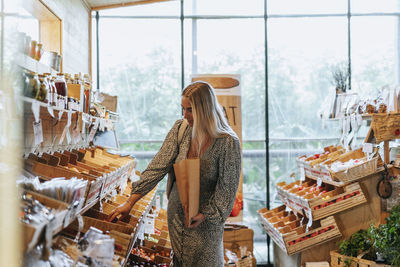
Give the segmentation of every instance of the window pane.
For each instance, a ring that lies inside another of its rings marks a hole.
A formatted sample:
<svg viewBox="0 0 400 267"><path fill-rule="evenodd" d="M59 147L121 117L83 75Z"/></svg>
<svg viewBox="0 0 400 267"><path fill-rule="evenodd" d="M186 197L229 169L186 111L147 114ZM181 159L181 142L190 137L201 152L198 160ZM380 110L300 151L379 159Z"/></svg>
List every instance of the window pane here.
<svg viewBox="0 0 400 267"><path fill-rule="evenodd" d="M167 1L165 2L155 3L130 6L101 10L99 15L114 16L180 16L180 1Z"/></svg>
<svg viewBox="0 0 400 267"><path fill-rule="evenodd" d="M398 0L382 0L378 1L374 0L351 0L351 12L354 13L358 13L379 12L396 12L400 11L400 1Z"/></svg>
<svg viewBox="0 0 400 267"><path fill-rule="evenodd" d="M351 46L352 68L352 89L363 95L370 96L374 94L385 85L393 85L399 82L398 64L399 64L398 55L398 18L394 17L353 17L351 20Z"/></svg>
<svg viewBox="0 0 400 267"><path fill-rule="evenodd" d="M4 1L4 12L11 13L18 13L20 11L21 7L21 3L23 3L23 1L19 0L12 0L10 1ZM3 2L2 0L1 2Z"/></svg>
<svg viewBox="0 0 400 267"><path fill-rule="evenodd" d="M271 200L274 201L276 197L276 183L284 180L289 182L291 173L298 171L295 158L304 154L308 155L314 151L320 151L322 147L336 143L338 139L328 141L318 140L322 138L339 136L338 125L334 122L326 122L324 128L322 121L318 119L317 113L321 106L325 110L329 107L322 104L327 95L335 95L335 88L332 83L332 69L339 64L347 64L347 23L346 18L290 18L270 19L268 26L268 88L269 110L269 134L270 138L269 149ZM306 137L309 141L304 141Z"/></svg>
<svg viewBox="0 0 400 267"><path fill-rule="evenodd" d="M301 0L303 1L295 0L269 0L267 6L269 15L274 14L314 14L347 13L347 0L331 0L327 1L313 0Z"/></svg>
<svg viewBox="0 0 400 267"><path fill-rule="evenodd" d="M265 136L264 115L265 98L264 100L265 82L264 51L264 19L253 19L249 20L241 19L232 19L230 20L198 20L196 27L191 23L197 23L192 20L187 20L185 24L185 78L186 84L189 83L192 73L203 74L240 74L241 78L243 126L243 140L256 139L264 140ZM193 34L196 38L193 42Z"/></svg>
<svg viewBox="0 0 400 267"><path fill-rule="evenodd" d="M32 40L40 41L39 40L39 20L34 17L24 9L20 9L20 13L19 13L21 16L18 22L17 30L21 32L23 32L30 36Z"/></svg>
<svg viewBox="0 0 400 267"><path fill-rule="evenodd" d="M119 139L150 140L163 140L173 123L180 118L180 95L181 89L180 78L180 33L179 20L168 20L156 19L152 20L132 19L100 19L99 29L100 33L100 91L114 95L118 95L118 111L120 115L117 131Z"/></svg>
<svg viewBox="0 0 400 267"><path fill-rule="evenodd" d="M264 15L264 0L217 0L219 1L211 0L184 0L184 14L187 15Z"/></svg>
<svg viewBox="0 0 400 267"><path fill-rule="evenodd" d="M272 137L320 137L321 133L332 134L327 131L323 131L321 124L316 118L316 113L329 90L335 90L330 82L332 67L339 63L347 63L347 25L346 18L297 18L293 19L270 19L268 28L269 87L270 127Z"/></svg>
<svg viewBox="0 0 400 267"><path fill-rule="evenodd" d="M257 211L265 206L266 187L265 164L265 75L264 19L245 19L209 20L185 20L185 82L189 84L192 73L199 74L241 74L242 106L242 125L244 157L243 166L244 222L255 231L255 247L266 247L265 235L257 219ZM266 262L266 253L260 253L257 262Z"/></svg>

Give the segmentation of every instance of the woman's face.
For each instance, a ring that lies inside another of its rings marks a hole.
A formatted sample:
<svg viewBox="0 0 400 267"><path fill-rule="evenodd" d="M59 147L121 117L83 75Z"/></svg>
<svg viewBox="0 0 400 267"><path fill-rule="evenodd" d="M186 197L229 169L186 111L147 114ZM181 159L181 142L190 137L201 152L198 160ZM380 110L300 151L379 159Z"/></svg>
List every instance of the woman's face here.
<svg viewBox="0 0 400 267"><path fill-rule="evenodd" d="M184 117L187 121L189 125L189 126L193 127L193 122L192 105L188 97L184 96L182 96L182 99L181 104Z"/></svg>

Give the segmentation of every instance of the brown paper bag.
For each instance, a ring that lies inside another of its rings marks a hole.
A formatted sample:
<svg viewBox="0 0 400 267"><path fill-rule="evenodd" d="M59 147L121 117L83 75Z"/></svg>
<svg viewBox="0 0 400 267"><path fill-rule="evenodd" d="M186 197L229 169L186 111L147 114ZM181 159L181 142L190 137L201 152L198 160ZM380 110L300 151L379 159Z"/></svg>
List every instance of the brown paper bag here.
<svg viewBox="0 0 400 267"><path fill-rule="evenodd" d="M190 224L192 218L198 214L199 206L200 177L200 158L194 159L186 159L174 164L174 168L179 195L185 214L185 224L187 228Z"/></svg>

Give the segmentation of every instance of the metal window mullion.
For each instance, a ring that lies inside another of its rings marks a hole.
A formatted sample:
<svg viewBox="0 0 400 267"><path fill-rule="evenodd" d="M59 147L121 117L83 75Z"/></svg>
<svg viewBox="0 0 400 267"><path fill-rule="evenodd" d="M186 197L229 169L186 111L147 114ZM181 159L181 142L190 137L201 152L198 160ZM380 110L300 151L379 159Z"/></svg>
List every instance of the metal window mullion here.
<svg viewBox="0 0 400 267"><path fill-rule="evenodd" d="M183 91L184 87L184 13L184 5L183 0L181 0L180 3L180 13L181 31L181 91Z"/></svg>
<svg viewBox="0 0 400 267"><path fill-rule="evenodd" d="M1 0L1 33L0 48L1 46L0 55L0 60L1 80L3 80L4 76L4 50L5 52L4 45L4 38L5 32L4 34L5 29L4 24L5 20L4 13L4 0Z"/></svg>
<svg viewBox="0 0 400 267"><path fill-rule="evenodd" d="M265 71L265 149L266 155L265 153L266 171L266 207L270 210L270 190L269 167L269 122L268 89L268 26L268 22L267 5L268 1L264 0L264 39ZM271 243L271 239L269 235L267 235L267 266L271 266L271 252L270 247Z"/></svg>
<svg viewBox="0 0 400 267"><path fill-rule="evenodd" d="M96 64L97 70L96 69L97 77L96 76L97 83L97 87L99 90L100 86L100 70L99 53L99 11L96 11L96 54L97 60Z"/></svg>
<svg viewBox="0 0 400 267"><path fill-rule="evenodd" d="M198 30L197 23L197 18L193 18L192 21L192 74L197 74L197 67L198 63L197 59L197 32L198 34L197 28ZM192 3L192 9L193 13L197 14L197 1L195 0Z"/></svg>
<svg viewBox="0 0 400 267"><path fill-rule="evenodd" d="M347 18L348 30L347 34L348 48L348 89L351 90L351 51L351 4L351 0L348 0L348 7Z"/></svg>

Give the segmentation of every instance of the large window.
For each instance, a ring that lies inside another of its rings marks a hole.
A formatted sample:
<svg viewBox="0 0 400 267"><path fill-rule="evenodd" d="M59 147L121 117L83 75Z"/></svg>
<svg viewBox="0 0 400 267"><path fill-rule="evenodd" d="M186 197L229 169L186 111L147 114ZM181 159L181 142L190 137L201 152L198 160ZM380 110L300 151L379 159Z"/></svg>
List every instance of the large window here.
<svg viewBox="0 0 400 267"><path fill-rule="evenodd" d="M236 0L189 0L184 2L182 11L180 1L171 1L155 4L110 10L99 12L99 29L94 28L93 48L96 52L96 29L99 33L99 87L101 91L119 96L120 123L117 129L123 150L139 158L140 167L142 171L159 147L169 128L180 115L179 95L182 88L188 84L192 74L241 74L244 161L243 165L244 191L244 222L255 231L255 254L259 263L268 262L266 236L257 220L257 210L268 205L272 207L278 205L274 186L278 181L289 180L292 173L297 171L295 157L317 151L325 146L338 143L339 139L338 122L321 121L316 114L324 108L324 101L327 95L334 93L332 71L339 66L345 66L351 76L351 88L360 94L371 95L386 85L392 85L399 82L399 0L374 1L370 0L333 0L329 1L307 0L254 0L250 1ZM94 12L92 25L97 25ZM98 64L94 56L94 67ZM268 122L266 126L266 110Z"/></svg>

